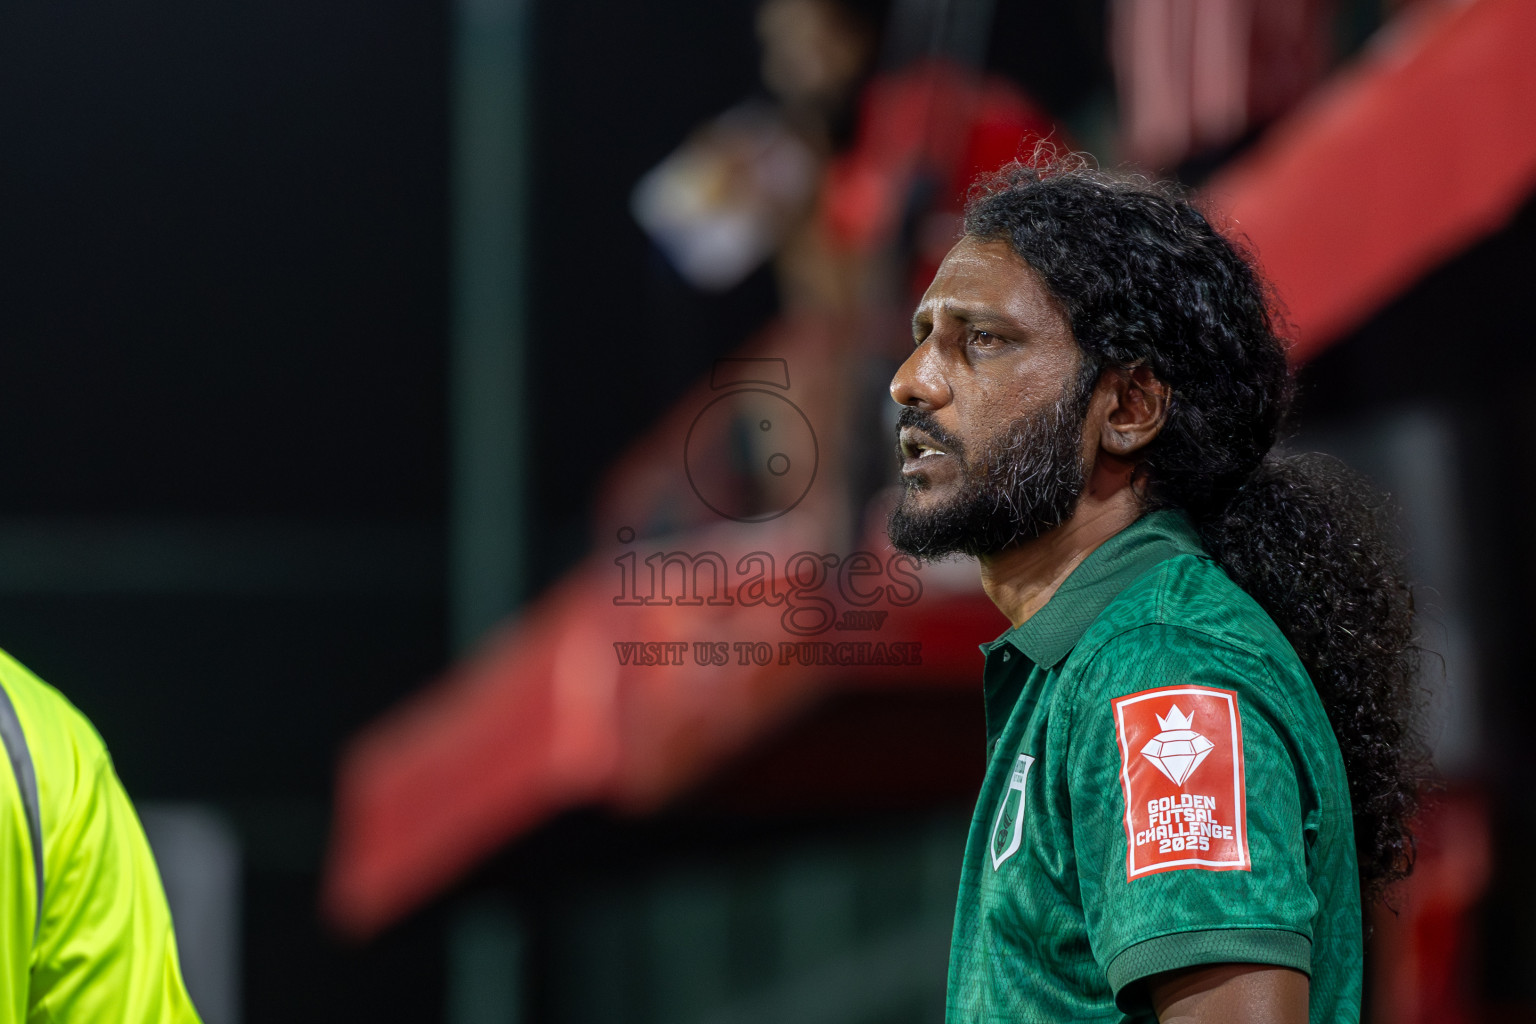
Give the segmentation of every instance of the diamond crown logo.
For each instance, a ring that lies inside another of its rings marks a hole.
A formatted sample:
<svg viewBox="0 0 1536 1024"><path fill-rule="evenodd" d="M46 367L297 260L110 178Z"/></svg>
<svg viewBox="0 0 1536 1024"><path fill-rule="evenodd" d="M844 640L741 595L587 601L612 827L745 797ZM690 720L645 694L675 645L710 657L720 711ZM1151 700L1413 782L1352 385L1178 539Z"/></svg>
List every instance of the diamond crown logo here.
<svg viewBox="0 0 1536 1024"><path fill-rule="evenodd" d="M1181 787L1198 766L1202 763L1214 748L1210 740L1192 729L1193 715L1186 715L1175 703L1165 715L1155 715L1161 731L1144 745L1141 754L1173 783Z"/></svg>

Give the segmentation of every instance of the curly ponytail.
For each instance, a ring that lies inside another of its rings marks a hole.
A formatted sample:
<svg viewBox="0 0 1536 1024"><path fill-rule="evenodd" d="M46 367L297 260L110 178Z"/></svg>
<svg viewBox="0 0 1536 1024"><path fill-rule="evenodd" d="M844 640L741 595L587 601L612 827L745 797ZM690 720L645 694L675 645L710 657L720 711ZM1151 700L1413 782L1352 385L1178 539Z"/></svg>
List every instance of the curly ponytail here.
<svg viewBox="0 0 1536 1024"><path fill-rule="evenodd" d="M1270 455L1292 398L1292 380L1263 285L1242 252L1171 186L1097 171L1079 157L1045 163L1012 164L975 188L965 216L968 235L1006 241L1042 278L1067 311L1079 346L1101 366L1147 365L1173 392L1163 428L1141 460L1147 506L1183 508L1194 521L1210 554L1263 606L1292 643L1321 696L1342 752L1349 782L1362 891L1371 896L1411 869L1413 846L1409 825L1426 762L1415 731L1417 658L1409 590L1379 511L1383 506L1362 482L1328 459Z"/></svg>
<svg viewBox="0 0 1536 1024"><path fill-rule="evenodd" d="M1323 701L1344 756L1351 795L1360 874L1366 891L1378 890L1411 870L1414 849L1406 824L1413 814L1426 760L1410 727L1419 659L1412 628L1412 601L1397 552L1389 545L1383 505L1362 480L1336 461L1318 455L1268 459L1217 515L1197 523L1205 547L1235 581L1264 607L1295 647Z"/></svg>

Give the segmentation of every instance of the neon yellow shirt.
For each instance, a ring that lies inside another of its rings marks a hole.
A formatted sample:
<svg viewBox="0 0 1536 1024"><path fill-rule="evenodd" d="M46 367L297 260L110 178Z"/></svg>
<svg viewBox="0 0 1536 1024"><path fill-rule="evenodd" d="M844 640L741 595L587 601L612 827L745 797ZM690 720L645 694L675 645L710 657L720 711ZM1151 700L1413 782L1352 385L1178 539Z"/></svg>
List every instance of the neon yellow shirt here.
<svg viewBox="0 0 1536 1024"><path fill-rule="evenodd" d="M18 724L26 745L19 765L12 733L0 760L0 984L0 1023L89 1022L196 1024L199 1019L182 981L168 906L146 837L103 743L91 723L59 693L0 650L0 687L10 707L0 703L0 718ZM34 799L37 827L42 839L41 900L29 805Z"/></svg>

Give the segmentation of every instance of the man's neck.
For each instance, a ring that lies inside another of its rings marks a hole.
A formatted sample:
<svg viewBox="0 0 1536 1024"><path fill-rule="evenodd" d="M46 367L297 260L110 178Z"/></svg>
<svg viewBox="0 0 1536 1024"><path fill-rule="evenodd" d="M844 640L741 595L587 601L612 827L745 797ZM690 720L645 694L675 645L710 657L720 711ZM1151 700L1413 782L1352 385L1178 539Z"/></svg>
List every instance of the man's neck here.
<svg viewBox="0 0 1536 1024"><path fill-rule="evenodd" d="M980 558L981 578L984 591L1016 629L1046 605L1064 580L1101 544L1136 521L1142 508L1127 487L1104 502L1085 495L1072 516L1066 522L1031 541L996 555Z"/></svg>

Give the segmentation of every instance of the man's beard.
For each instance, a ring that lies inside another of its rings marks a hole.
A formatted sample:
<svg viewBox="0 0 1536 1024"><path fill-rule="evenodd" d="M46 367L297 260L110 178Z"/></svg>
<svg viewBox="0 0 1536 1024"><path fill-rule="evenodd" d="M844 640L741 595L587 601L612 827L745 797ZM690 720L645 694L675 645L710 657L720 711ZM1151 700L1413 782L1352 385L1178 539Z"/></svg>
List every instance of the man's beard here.
<svg viewBox="0 0 1536 1024"><path fill-rule="evenodd" d="M974 460L968 458L959 439L941 429L930 414L909 406L903 409L898 425L915 427L929 434L957 464L960 474L957 493L942 506L918 508L914 493L929 486L919 478L907 477L905 492L888 517L888 534L894 548L920 559L931 560L958 553L974 557L995 554L1034 538L1061 524L1072 514L1086 482L1082 429L1092 388L1073 383L1058 402L1041 412L1014 420L1007 429L981 446Z"/></svg>

